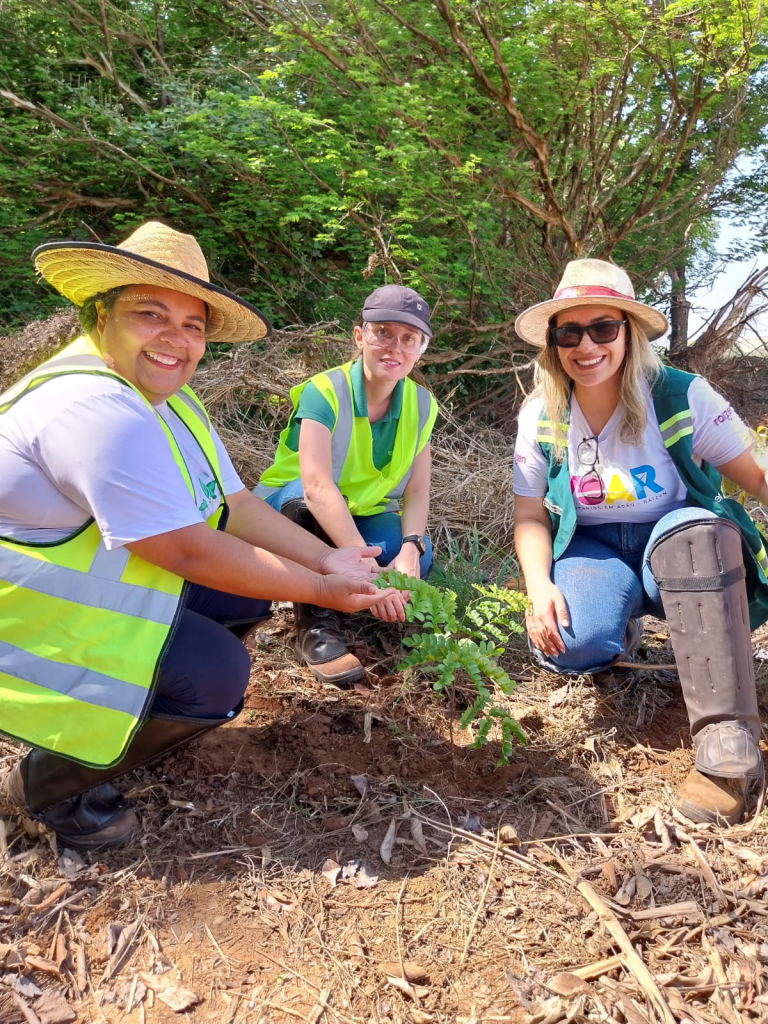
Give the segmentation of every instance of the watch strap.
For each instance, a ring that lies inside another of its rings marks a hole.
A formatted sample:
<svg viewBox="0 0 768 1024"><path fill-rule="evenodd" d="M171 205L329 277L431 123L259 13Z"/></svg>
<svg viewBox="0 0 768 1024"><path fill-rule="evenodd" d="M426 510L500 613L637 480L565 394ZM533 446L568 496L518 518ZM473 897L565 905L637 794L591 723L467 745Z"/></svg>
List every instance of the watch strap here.
<svg viewBox="0 0 768 1024"><path fill-rule="evenodd" d="M424 555L426 550L426 546L422 535L414 534L413 534L402 537L402 544L409 542L413 543L417 548L421 556Z"/></svg>

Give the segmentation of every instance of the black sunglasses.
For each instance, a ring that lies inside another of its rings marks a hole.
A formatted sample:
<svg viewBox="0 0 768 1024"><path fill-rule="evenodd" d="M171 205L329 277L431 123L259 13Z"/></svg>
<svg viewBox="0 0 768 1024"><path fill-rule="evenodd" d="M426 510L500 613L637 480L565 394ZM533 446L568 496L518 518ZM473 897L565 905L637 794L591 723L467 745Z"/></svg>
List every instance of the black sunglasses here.
<svg viewBox="0 0 768 1024"><path fill-rule="evenodd" d="M595 344L606 344L615 341L618 336L620 327L629 323L625 318L620 320L602 320L587 326L571 323L564 324L560 326L550 326L549 332L551 342L558 347L567 348L574 348L579 346L585 332Z"/></svg>

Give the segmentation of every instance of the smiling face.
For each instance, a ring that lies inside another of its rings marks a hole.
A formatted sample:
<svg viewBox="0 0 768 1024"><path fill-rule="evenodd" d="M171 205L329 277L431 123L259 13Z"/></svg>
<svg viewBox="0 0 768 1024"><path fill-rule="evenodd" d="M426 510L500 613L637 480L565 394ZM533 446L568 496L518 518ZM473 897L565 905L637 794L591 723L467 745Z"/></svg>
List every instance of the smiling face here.
<svg viewBox="0 0 768 1024"><path fill-rule="evenodd" d="M177 392L192 376L205 350L206 307L202 300L171 289L147 285L130 285L121 292L110 311L106 310L102 303L97 303L98 319L93 333L106 363L132 384L154 405L158 405Z"/></svg>
<svg viewBox="0 0 768 1024"><path fill-rule="evenodd" d="M370 380L395 383L409 374L419 357L424 338L421 331L406 324L394 322L372 324L367 323L354 328L354 337L358 348L362 355L366 377Z"/></svg>
<svg viewBox="0 0 768 1024"><path fill-rule="evenodd" d="M586 332L582 336L580 344L574 348L558 348L557 352L561 365L566 373L574 382L576 386L597 387L613 380L623 364L627 349L627 325L623 324L619 329L618 335L613 342L605 344L595 344ZM622 320L626 315L616 307L592 305L568 309L558 313L555 326L560 327L566 324L584 327L607 320Z"/></svg>

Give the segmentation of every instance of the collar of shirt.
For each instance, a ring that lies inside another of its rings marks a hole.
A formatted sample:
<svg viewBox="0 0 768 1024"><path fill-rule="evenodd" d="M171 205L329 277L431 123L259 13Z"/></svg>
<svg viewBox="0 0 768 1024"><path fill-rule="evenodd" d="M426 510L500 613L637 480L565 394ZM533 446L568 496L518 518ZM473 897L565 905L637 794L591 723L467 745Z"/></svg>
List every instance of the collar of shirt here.
<svg viewBox="0 0 768 1024"><path fill-rule="evenodd" d="M352 365L350 369L350 377L352 384L355 417L368 417L367 402L364 384L364 379L362 357L359 357ZM397 382L392 394L388 411L377 423L381 423L387 420L399 419L402 407L404 380L402 379Z"/></svg>

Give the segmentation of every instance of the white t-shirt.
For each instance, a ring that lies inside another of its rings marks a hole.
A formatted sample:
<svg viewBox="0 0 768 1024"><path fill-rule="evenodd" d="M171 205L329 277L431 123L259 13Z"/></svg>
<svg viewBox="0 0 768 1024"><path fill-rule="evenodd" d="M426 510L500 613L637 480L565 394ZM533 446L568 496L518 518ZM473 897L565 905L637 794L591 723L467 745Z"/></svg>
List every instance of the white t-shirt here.
<svg viewBox="0 0 768 1024"><path fill-rule="evenodd" d="M627 445L618 438L618 428L623 412L622 402L594 443L593 434L574 395L571 400L568 442L568 464L578 525L587 525L608 522L655 522L668 512L685 504L687 491L662 440L651 394L648 388L646 428L640 446ZM704 379L694 378L687 393L693 425L692 439L694 455L714 466L722 465L752 447L749 431L730 405ZM513 492L521 496L542 497L546 494L548 461L536 440L538 419L543 418L541 401L535 398L520 411L514 459Z"/></svg>
<svg viewBox="0 0 768 1024"><path fill-rule="evenodd" d="M173 457L166 435L154 412L133 391L113 378L83 374L55 377L28 393L0 417L0 537L42 543L61 540L94 517L108 549L205 521L219 506L223 500L207 459L187 427L165 403L155 408L173 432L196 492L192 496ZM218 437L213 431L225 496L244 487Z"/></svg>

